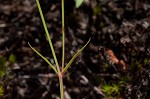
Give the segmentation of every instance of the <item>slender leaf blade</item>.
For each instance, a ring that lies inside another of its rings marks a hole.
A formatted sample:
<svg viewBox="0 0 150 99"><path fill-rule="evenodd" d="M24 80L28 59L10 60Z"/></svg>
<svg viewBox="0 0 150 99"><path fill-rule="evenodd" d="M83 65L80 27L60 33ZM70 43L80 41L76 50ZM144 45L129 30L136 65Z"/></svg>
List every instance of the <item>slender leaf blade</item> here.
<svg viewBox="0 0 150 99"><path fill-rule="evenodd" d="M54 66L49 62L47 58L46 58L42 55L35 49L29 44L31 43L28 43L31 49L39 55L42 59L46 61L53 70L58 74L58 72Z"/></svg>
<svg viewBox="0 0 150 99"><path fill-rule="evenodd" d="M54 59L58 72L60 72L59 66L55 52L53 46L50 35L48 31L48 29L46 25L46 24L42 10L40 5L39 0L36 0L36 3L40 14L43 25L45 30L46 36L48 40L50 46Z"/></svg>
<svg viewBox="0 0 150 99"><path fill-rule="evenodd" d="M79 8L83 2L85 0L76 0L75 4L76 8Z"/></svg>
<svg viewBox="0 0 150 99"><path fill-rule="evenodd" d="M64 69L63 69L62 73L65 73L71 65L72 63L76 58L84 49L88 44L90 42L91 38L90 38L86 44L80 49L77 51L77 52L68 63Z"/></svg>

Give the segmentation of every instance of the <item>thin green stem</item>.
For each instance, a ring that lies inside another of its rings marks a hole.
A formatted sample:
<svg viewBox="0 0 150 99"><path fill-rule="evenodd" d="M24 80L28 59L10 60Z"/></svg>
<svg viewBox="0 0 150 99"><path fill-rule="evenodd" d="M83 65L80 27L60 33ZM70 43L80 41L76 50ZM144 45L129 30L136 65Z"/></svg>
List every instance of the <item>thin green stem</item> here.
<svg viewBox="0 0 150 99"><path fill-rule="evenodd" d="M64 0L61 0L62 7L61 5L62 11L62 71L64 68L64 62L65 48L65 28L64 15ZM64 99L64 94L63 81L63 76L61 73L59 76L60 92L61 99Z"/></svg>
<svg viewBox="0 0 150 99"><path fill-rule="evenodd" d="M64 76L60 74L59 77L60 90L60 95L61 99L64 99L64 94L63 81L63 77L61 76Z"/></svg>
<svg viewBox="0 0 150 99"><path fill-rule="evenodd" d="M58 63L55 52L53 46L50 35L49 34L46 24L43 14L39 1L40 0L36 0L36 1L39 11L43 25L45 30L48 41L53 55L56 66L58 72L60 72L59 64Z"/></svg>
<svg viewBox="0 0 150 99"><path fill-rule="evenodd" d="M64 15L64 0L60 0L62 1L62 71L64 67L64 62L65 48L65 28Z"/></svg>

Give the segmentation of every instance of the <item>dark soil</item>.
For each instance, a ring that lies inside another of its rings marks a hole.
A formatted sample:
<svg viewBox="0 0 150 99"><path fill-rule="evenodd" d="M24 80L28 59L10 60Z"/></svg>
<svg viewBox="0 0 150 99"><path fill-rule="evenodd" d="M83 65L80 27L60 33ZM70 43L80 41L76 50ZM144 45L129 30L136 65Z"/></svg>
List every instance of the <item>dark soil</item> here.
<svg viewBox="0 0 150 99"><path fill-rule="evenodd" d="M87 42L89 38L92 38L89 44L83 52L73 63L64 77L65 95L66 99L106 99L113 97L112 99L116 99L120 98L125 99L150 99L150 0L85 0L84 4L80 8L76 9L74 5L74 0L65 0L65 25L66 39L65 37L66 49L65 62L67 63L74 54ZM46 39L43 27L35 0L0 0L0 57L5 57L8 61L8 69L5 76L1 81L5 89L4 99L59 99L59 88L58 77L45 61L40 58L36 53L32 51L28 44L28 42L44 56L47 57L54 64L48 42ZM61 5L60 0L40 0L40 1L47 24L57 56L60 64L61 62ZM119 86L119 92L113 92L109 95L104 89L104 85L114 85L114 84ZM9 57L13 54L16 59L14 63L9 62Z"/></svg>

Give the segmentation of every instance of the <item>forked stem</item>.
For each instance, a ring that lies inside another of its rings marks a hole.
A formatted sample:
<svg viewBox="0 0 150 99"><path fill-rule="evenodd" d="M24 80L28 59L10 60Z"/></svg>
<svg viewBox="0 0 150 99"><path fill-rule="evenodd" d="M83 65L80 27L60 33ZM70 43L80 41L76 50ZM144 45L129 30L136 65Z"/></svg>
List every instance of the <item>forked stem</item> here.
<svg viewBox="0 0 150 99"><path fill-rule="evenodd" d="M56 67L54 66L44 57L29 44L30 47L41 57L48 63L55 72L56 73L57 73L59 79L60 91L60 95L61 99L64 99L64 94L63 75L68 69L72 63L76 58L83 50L87 45L89 43L90 39L89 40L82 48L77 51L77 52L68 63L64 68L65 63L64 65L65 61L64 63L65 58L64 60L65 56L65 29L64 14L64 0L61 0L62 17L62 65L60 69L55 52L53 46L50 35L47 28L45 20L43 14L39 1L40 0L36 0L37 5L40 13L41 18L45 31L50 47L53 55ZM81 4L82 4L83 0L79 1L77 3L78 8Z"/></svg>

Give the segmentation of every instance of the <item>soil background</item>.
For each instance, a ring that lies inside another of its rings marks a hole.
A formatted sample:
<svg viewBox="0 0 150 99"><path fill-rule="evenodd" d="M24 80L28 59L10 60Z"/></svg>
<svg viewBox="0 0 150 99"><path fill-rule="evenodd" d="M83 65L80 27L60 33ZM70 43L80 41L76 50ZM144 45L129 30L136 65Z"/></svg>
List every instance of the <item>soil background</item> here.
<svg viewBox="0 0 150 99"><path fill-rule="evenodd" d="M65 42L66 46L65 53L65 62L66 64L77 51L91 38L90 42L83 52L77 58L64 76L65 99L106 99L110 98L115 99L150 99L150 26L150 0L86 0L81 7L75 9L75 4L74 0L65 0L65 31L66 35ZM5 57L8 61L6 74L0 82L4 87L5 91L3 99L59 99L59 85L57 76L44 60L41 59L36 53L32 51L28 44L29 43L44 56L48 58L53 63L54 63L47 39L46 38L38 10L35 0L0 0L0 57ZM40 0L40 2L51 37L57 56L59 63L61 64L61 0ZM105 85L113 86L114 85L118 85L119 91L114 91L109 94L105 89ZM13 59L9 58L13 55ZM16 60L11 62L10 60Z"/></svg>

